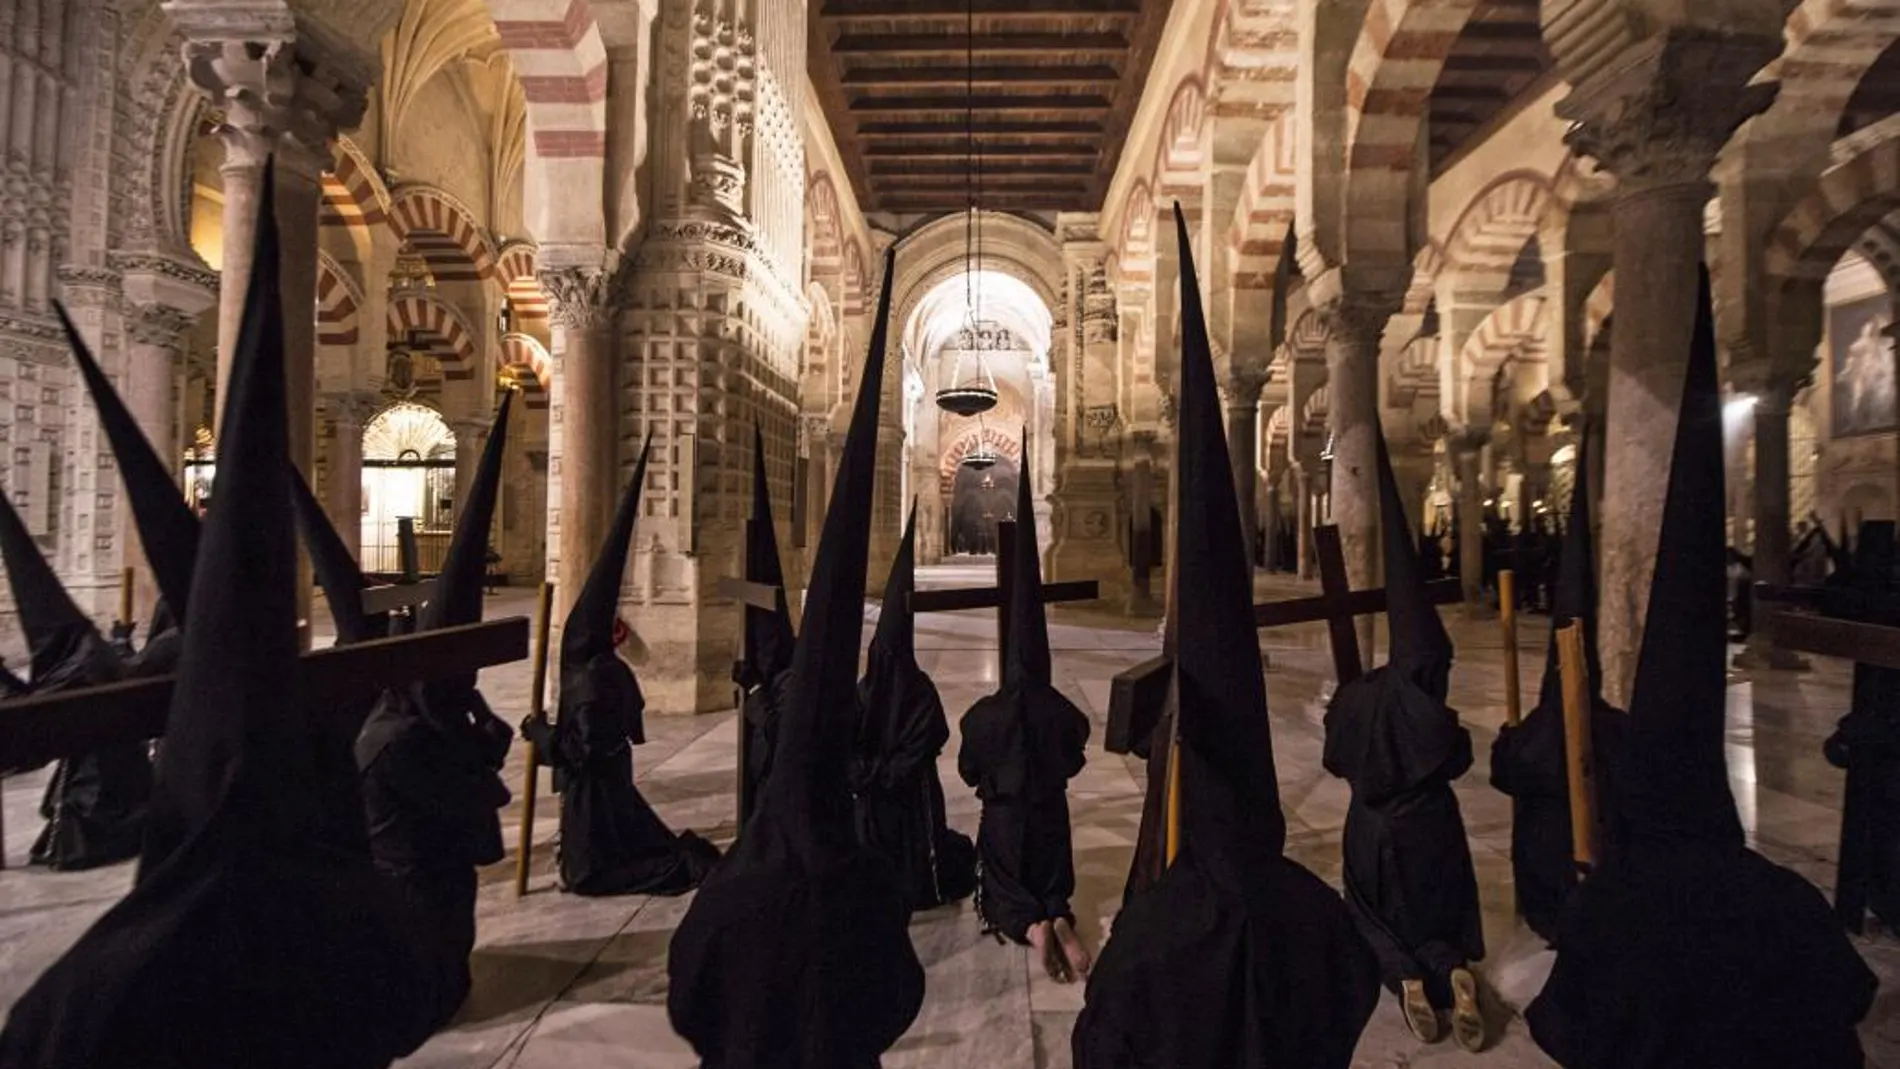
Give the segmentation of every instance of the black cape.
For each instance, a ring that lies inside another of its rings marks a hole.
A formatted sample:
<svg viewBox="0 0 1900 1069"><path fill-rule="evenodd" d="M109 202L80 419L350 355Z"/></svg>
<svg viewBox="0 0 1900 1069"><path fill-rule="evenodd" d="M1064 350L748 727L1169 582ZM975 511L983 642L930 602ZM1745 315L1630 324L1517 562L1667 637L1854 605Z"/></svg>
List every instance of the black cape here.
<svg viewBox="0 0 1900 1069"><path fill-rule="evenodd" d="M1449 1004L1449 970L1485 956L1475 874L1460 811L1450 784L1472 764L1471 738L1453 710L1420 687L1402 666L1386 665L1340 687L1325 717L1324 768L1353 785L1344 832L1344 878L1347 900L1364 935L1378 957L1384 982L1393 989L1404 979L1424 979L1435 1004Z"/></svg>
<svg viewBox="0 0 1900 1069"><path fill-rule="evenodd" d="M561 802L560 872L564 889L580 895L650 894L675 896L695 887L719 859L718 849L689 830L676 834L657 816L634 784L632 746L644 740L640 722L645 703L633 673L616 655L597 655L578 671L564 672L559 720L553 725L530 720L524 730L555 771Z"/></svg>
<svg viewBox="0 0 1900 1069"><path fill-rule="evenodd" d="M1066 783L1084 767L1091 726L1085 714L1050 684L1031 680L1016 684L978 701L962 718L958 772L975 791L983 806L977 839L980 880L976 901L987 928L1026 944L1028 928L1041 921L1073 917L1069 903L1075 887Z"/></svg>
<svg viewBox="0 0 1900 1069"><path fill-rule="evenodd" d="M969 896L976 888L976 849L968 837L947 826L945 798L936 763L949 738L949 727L940 696L930 677L913 660L884 650L874 643L868 655L867 672L859 687L866 727L852 775L859 841L891 858L905 878L912 910L928 909Z"/></svg>
<svg viewBox="0 0 1900 1069"><path fill-rule="evenodd" d="M772 676L759 680L750 680L742 703L740 728L747 736L745 776L747 785L746 796L754 808L772 768L779 719L787 693L789 672L782 669ZM742 823L751 816L749 811L740 815Z"/></svg>
<svg viewBox="0 0 1900 1069"><path fill-rule="evenodd" d="M153 785L153 772L148 743L137 741L111 745L58 762L41 799L40 814L47 821L30 849L29 861L60 871L78 871L118 863L138 856ZM151 661L137 656L125 658L95 632L77 637L74 650L51 674L33 679L29 692L39 694L170 672L169 663L154 668Z"/></svg>

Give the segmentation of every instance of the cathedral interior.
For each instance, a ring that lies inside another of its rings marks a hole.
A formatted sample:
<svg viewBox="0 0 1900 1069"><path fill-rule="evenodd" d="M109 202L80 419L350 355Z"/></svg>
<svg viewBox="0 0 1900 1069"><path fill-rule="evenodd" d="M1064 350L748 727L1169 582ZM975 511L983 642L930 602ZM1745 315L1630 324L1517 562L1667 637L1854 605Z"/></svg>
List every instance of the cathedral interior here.
<svg viewBox="0 0 1900 1069"><path fill-rule="evenodd" d="M158 600L122 484L54 310L62 304L196 509L214 498L221 385L231 373L265 168L274 166L284 305L310 309L286 323L292 456L365 573L391 580L438 569L503 396L515 396L488 559L497 602L525 612L542 583L553 583L556 627L587 575L647 434L654 443L620 601L655 743L637 759L650 796L674 825L731 830L732 671L744 617L720 581L741 574L758 440L793 598L811 566L866 360L884 363L869 571L876 593L914 503L921 585L989 576L1000 520L1034 524L1046 582L1097 580L1099 600L1055 611L1058 677L1100 726L1113 674L1157 650L1170 556L1156 541L1170 513L1182 334L1177 205L1193 245L1241 514L1263 593L1318 592L1317 525L1333 525L1353 588L1381 582L1376 441L1386 441L1413 527L1462 587L1454 702L1484 732L1500 723L1504 688L1490 543L1555 535L1582 471L1603 496L1596 512L1605 688L1618 701L1634 675L1696 305L1698 263L1711 274L1721 367L1728 543L1753 580L1788 585L1826 574L1828 547L1900 512L1900 420L1894 327L1900 291L1900 0L94 0L0 0L0 484L75 600L102 623ZM485 879L475 1009L407 1065L527 1066L625 1046L628 1066L695 1064L653 1009L675 901L592 902L557 920L517 904ZM1842 788L1818 745L1848 701L1848 666L1785 649L1757 627L1730 651L1752 730L1731 729L1750 832L1829 885ZM933 944L930 1035L891 1054L886 1065L1062 1066L1079 999L977 937L969 917L936 916L918 937ZM1319 776L1313 716L1327 673L1323 629L1264 634L1281 751L1282 790L1310 789L1295 840L1326 876L1345 796ZM1139 814L1140 763L1095 752L1075 812L1082 927L1101 938ZM0 885L45 913L0 921L0 962L47 960L130 878L119 871L31 882L14 861ZM954 719L999 671L988 616L950 613L918 625ZM1462 786L1495 946L1509 944L1508 821L1476 773ZM1900 1066L1900 944L1885 934L1856 941L1887 985L1863 1031L1871 1064ZM24 853L39 781L8 781L5 855ZM1361 1064L1463 1064L1454 1049L1423 1060L1390 1020ZM506 670L488 699L511 724L526 712L528 681ZM27 651L11 600L0 594L0 651L17 667ZM887 251L894 274L886 349L869 353ZM1497 1064L1549 1065L1512 1024ZM329 634L321 594L304 583L305 640ZM1521 644L1534 681L1544 625L1527 617ZM33 978L1 966L8 1001ZM1516 974L1487 976L1508 1005ZM1034 515L1014 515L1025 477Z"/></svg>

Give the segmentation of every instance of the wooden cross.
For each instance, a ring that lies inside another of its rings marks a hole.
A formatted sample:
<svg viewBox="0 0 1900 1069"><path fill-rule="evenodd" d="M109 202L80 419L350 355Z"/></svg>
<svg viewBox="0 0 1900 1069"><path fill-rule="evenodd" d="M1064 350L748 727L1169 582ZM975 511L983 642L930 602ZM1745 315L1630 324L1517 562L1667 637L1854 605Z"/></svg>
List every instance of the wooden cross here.
<svg viewBox="0 0 1900 1069"><path fill-rule="evenodd" d="M913 591L909 597L909 609L916 614L990 608L997 609L1000 663L1007 664L1010 644L1009 606L1017 583L1014 552L1015 521L999 521L997 525L996 583L992 586L924 591ZM1099 583L1093 580L1041 584L1039 598L1045 604L1091 601L1099 598Z"/></svg>
<svg viewBox="0 0 1900 1069"><path fill-rule="evenodd" d="M1364 674L1354 620L1358 616L1385 612L1388 598L1383 588L1351 591L1337 526L1324 524L1313 531L1323 591L1318 596L1254 605L1255 627L1262 629L1319 621L1327 622L1336 675L1341 685ZM1163 716L1174 659L1167 653L1129 668L1113 678L1105 744L1111 753L1139 753ZM1457 604L1464 598L1460 582L1455 578L1426 583L1427 597L1433 605Z"/></svg>
<svg viewBox="0 0 1900 1069"><path fill-rule="evenodd" d="M1772 643L1780 649L1848 660L1855 664L1854 713L1868 713L1858 705L1868 698L1863 689L1882 675L1900 672L1900 628L1871 620L1900 621L1900 595L1883 591L1835 587L1817 588L1756 584L1755 597L1763 603L1800 606L1768 613L1763 625ZM1880 803L1873 793L1878 787L1850 747L1838 854L1835 911L1848 931L1862 932L1871 883L1875 833L1874 810ZM1891 558L1894 533L1892 524L1864 524L1859 542L1863 551Z"/></svg>
<svg viewBox="0 0 1900 1069"><path fill-rule="evenodd" d="M749 646L749 629L742 627L740 655L733 663L732 676L735 686L735 706L738 710L736 792L739 822L743 825L753 806L747 773L750 754L750 737L744 719L744 692L736 689L755 653ZM718 580L716 588L720 596L730 598L746 606L773 613L788 612L788 597L783 585L770 585L743 578L723 577ZM755 518L744 521L746 545L755 544L755 539L762 537L758 526L761 521Z"/></svg>
<svg viewBox="0 0 1900 1069"><path fill-rule="evenodd" d="M338 719L353 734L364 712L361 703L392 687L475 672L479 669L526 659L528 648L528 621L523 616L303 653L296 679L287 681L286 696L314 714ZM132 680L23 698L0 705L0 769L29 769L60 758L74 757L108 746L146 740L164 734L176 676Z"/></svg>

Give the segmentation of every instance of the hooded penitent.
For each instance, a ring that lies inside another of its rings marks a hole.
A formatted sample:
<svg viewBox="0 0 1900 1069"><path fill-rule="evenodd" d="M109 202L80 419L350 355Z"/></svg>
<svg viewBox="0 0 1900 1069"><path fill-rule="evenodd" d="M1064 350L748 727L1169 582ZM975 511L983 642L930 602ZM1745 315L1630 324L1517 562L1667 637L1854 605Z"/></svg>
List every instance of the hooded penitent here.
<svg viewBox="0 0 1900 1069"><path fill-rule="evenodd" d="M93 399L101 427L109 443L127 493L144 553L163 601L155 610L148 637L157 638L164 629L161 625L186 612L200 533L199 521L184 500L167 464L152 446L63 309L56 305L80 372Z"/></svg>
<svg viewBox="0 0 1900 1069"><path fill-rule="evenodd" d="M1856 1026L1869 1010L1877 985L1817 889L1748 849L1727 777L1724 482L1722 422L1711 297L1704 269L1644 631L1630 704L1626 745L1604 804L1621 820L1614 847L1571 897L1557 934L1557 961L1547 985L1526 1013L1534 1039L1566 1069L1658 1069L1683 1066L1848 1068L1864 1064Z"/></svg>
<svg viewBox="0 0 1900 1069"><path fill-rule="evenodd" d="M387 636L389 632L388 613L368 614L364 611L361 594L370 584L300 473L293 469L289 476L296 519L318 583L323 591L337 632L336 644L342 646Z"/></svg>
<svg viewBox="0 0 1900 1069"><path fill-rule="evenodd" d="M291 525L277 234L268 177L262 194L253 274L228 386L216 500L205 526L186 622L186 634L136 887L106 914L15 1003L0 1042L0 1066L42 1069L117 1066L175 1069L246 1065L320 1069L383 1067L421 1043L427 1027L415 1007L429 983L412 952L412 937L366 858L328 840L320 815L324 794L354 794L353 781L318 774L309 712L298 705L294 535Z"/></svg>
<svg viewBox="0 0 1900 1069"><path fill-rule="evenodd" d="M29 853L33 862L64 870L78 870L136 857L152 781L151 765L143 741L112 746L59 762L43 796L40 814L48 821ZM27 687L36 694L112 682L127 671L122 657L72 601L39 550L10 501L0 494L0 548L21 627L30 649L31 677Z"/></svg>
<svg viewBox="0 0 1900 1069"><path fill-rule="evenodd" d="M388 691L377 702L354 745L373 855L378 870L394 878L412 908L427 920L425 937L441 977L442 1000L434 1007L436 1025L447 1020L464 1000L470 981L467 959L475 940L476 867L501 860L504 852L498 811L511 797L499 774L514 732L490 711L471 674ZM503 399L419 627L425 630L470 624L481 620L486 549L500 478L512 392Z"/></svg>
<svg viewBox="0 0 1900 1069"><path fill-rule="evenodd" d="M771 767L778 714L783 698L784 673L790 667L794 645L793 625L783 600L773 611L748 604L744 609L745 631L744 659L739 663L736 681L744 691L742 730L747 731L745 809L740 819L748 819ZM761 431L754 425L753 513L746 540L744 579L769 587L783 587L784 579L776 540Z"/></svg>
<svg viewBox="0 0 1900 1069"><path fill-rule="evenodd" d="M1607 704L1601 696L1601 672L1595 636L1597 599L1589 511L1588 465L1579 462L1560 562L1560 575L1554 599L1546 663L1537 703L1519 725L1501 727L1491 753L1492 784L1513 798L1512 860L1518 911L1532 929L1553 940L1563 903L1577 882L1573 851L1563 699L1557 651L1557 631L1575 622L1582 627L1592 711L1591 725L1598 790L1607 791L1614 759L1620 751L1625 714ZM1588 453L1579 443L1579 458Z"/></svg>
<svg viewBox="0 0 1900 1069"><path fill-rule="evenodd" d="M1861 932L1868 908L1890 929L1900 928L1900 670L1862 663L1854 666L1850 708L1822 748L1829 762L1847 771L1843 802L1835 911L1849 931ZM1831 587L1822 609L1829 615L1889 627L1900 626L1900 605L1895 602L1896 529L1893 521L1867 521L1861 525L1851 573Z"/></svg>
<svg viewBox="0 0 1900 1069"><path fill-rule="evenodd" d="M690 831L675 835L654 812L633 783L632 746L644 741L642 722L644 700L631 668L616 654L614 637L620 591L645 479L651 440L650 431L608 537L563 626L559 722L529 719L523 730L554 768L562 801L559 858L563 887L582 895L647 894L674 895L694 888L719 858L717 849Z"/></svg>
<svg viewBox="0 0 1900 1069"><path fill-rule="evenodd" d="M1279 801L1264 679L1252 609L1252 591L1191 246L1177 210L1182 276L1182 357L1178 432L1177 592L1193 592L1193 603L1180 606L1174 639L1181 820L1179 851L1160 879L1131 895L1089 979L1086 1002L1073 1034L1074 1061L1080 1069L1344 1069L1376 1001L1375 967L1338 894L1283 854L1286 827Z"/></svg>
<svg viewBox="0 0 1900 1069"><path fill-rule="evenodd" d="M1390 643L1388 663L1340 686L1325 716L1324 768L1353 785L1344 832L1344 879L1347 899L1365 937L1379 958L1385 982L1396 990L1403 980L1422 980L1435 1006L1450 1004L1449 972L1485 955L1475 874L1461 816L1451 783L1472 765L1471 737L1445 702L1453 648L1424 586L1411 532L1382 435L1377 452Z"/></svg>
<svg viewBox="0 0 1900 1069"><path fill-rule="evenodd" d="M916 505L913 501L903 539L885 585L877 627L868 650L865 676L858 685L863 718L852 776L860 841L888 855L904 876L912 909L926 909L965 897L975 889L976 853L970 839L947 826L944 795L935 763L950 735L939 691L916 661L914 642L915 617L909 603L914 587Z"/></svg>
<svg viewBox="0 0 1900 1069"><path fill-rule="evenodd" d="M775 767L739 842L703 884L670 944L668 1010L672 1026L694 1047L706 1069L871 1069L912 1022L921 1005L924 975L908 934L909 907L901 878L887 858L856 843L848 778L858 717L856 683L876 466L879 403L886 360L893 266L887 253L878 311L808 590L779 725Z"/></svg>
<svg viewBox="0 0 1900 1069"><path fill-rule="evenodd" d="M1028 452L1025 448L1018 486L1013 541L998 548L1014 556L1015 576L1008 608L1009 629L1001 689L975 703L962 719L958 771L983 804L977 840L980 878L976 903L987 928L1023 944L1031 926L1060 918L1073 919L1070 904L1075 885L1066 785L1083 768L1090 724L1085 714L1053 686L1051 655L1041 588L1040 567Z"/></svg>

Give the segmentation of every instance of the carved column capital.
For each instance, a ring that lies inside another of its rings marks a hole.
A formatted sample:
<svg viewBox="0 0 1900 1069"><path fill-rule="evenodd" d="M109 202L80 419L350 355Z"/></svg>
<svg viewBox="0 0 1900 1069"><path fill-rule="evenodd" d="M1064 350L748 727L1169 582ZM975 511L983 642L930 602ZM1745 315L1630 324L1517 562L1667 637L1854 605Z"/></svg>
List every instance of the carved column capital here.
<svg viewBox="0 0 1900 1069"><path fill-rule="evenodd" d="M197 317L180 309L164 304L144 304L135 307L126 318L127 333L134 344L164 349L175 354L182 348L185 333L193 326Z"/></svg>
<svg viewBox="0 0 1900 1069"><path fill-rule="evenodd" d="M613 273L600 266L572 266L542 270L538 277L549 302L550 321L555 325L567 330L585 330L607 325L617 309Z"/></svg>
<svg viewBox="0 0 1900 1069"><path fill-rule="evenodd" d="M1624 193L1676 186L1705 186L1717 155L1743 121L1767 108L1776 96L1777 83L1749 84L1749 79L1781 50L1782 41L1680 28L1657 35L1625 51L1618 62L1597 71L1556 105L1558 115L1575 123L1566 136L1566 142L1616 176Z"/></svg>
<svg viewBox="0 0 1900 1069"><path fill-rule="evenodd" d="M1388 321L1401 302L1383 296L1344 292L1313 309L1330 339L1356 352L1377 352Z"/></svg>
<svg viewBox="0 0 1900 1069"><path fill-rule="evenodd" d="M256 168L275 152L286 166L314 178L331 164L330 145L340 130L358 125L368 104L366 86L325 61L318 49L296 41L294 25L288 31L262 24L243 36L218 36L215 27L202 27L202 37L187 26L184 59L189 78L224 114L217 132L226 147L225 169Z"/></svg>
<svg viewBox="0 0 1900 1069"><path fill-rule="evenodd" d="M341 391L322 395L321 403L330 420L340 428L361 429L383 405L385 399L377 393L364 391Z"/></svg>

